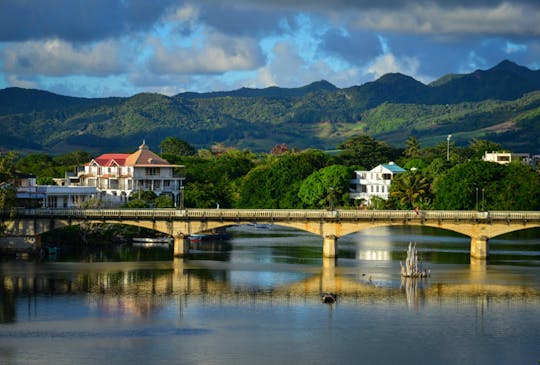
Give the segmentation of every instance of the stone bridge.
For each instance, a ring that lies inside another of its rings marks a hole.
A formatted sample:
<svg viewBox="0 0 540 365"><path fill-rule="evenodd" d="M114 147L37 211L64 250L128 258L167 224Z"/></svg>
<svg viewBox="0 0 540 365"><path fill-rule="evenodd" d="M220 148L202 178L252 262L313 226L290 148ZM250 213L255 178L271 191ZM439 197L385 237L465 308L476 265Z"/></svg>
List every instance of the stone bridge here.
<svg viewBox="0 0 540 365"><path fill-rule="evenodd" d="M189 235L238 224L264 223L284 226L310 232L323 237L323 257L331 258L337 255L337 244L339 237L373 227L412 225L434 227L460 233L471 238L470 256L476 258L485 259L488 255L488 239L506 233L529 228L540 227L540 212L524 211L446 211L428 210L419 212L398 210L296 210L274 209L187 209L183 210L169 209L19 209L1 213L1 217L5 236L31 237L35 239L36 245L40 245L40 235L48 231L68 226L93 223L124 224L147 228L164 233L174 238L174 256L182 256L189 253Z"/></svg>

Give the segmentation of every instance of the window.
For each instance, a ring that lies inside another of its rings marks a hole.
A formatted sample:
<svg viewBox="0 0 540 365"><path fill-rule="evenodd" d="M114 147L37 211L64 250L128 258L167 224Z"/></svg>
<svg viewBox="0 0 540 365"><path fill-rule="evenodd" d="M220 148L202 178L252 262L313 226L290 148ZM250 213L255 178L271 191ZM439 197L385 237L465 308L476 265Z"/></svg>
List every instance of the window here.
<svg viewBox="0 0 540 365"><path fill-rule="evenodd" d="M159 176L160 174L160 169L156 167L147 167L146 169L145 167L145 172L146 176Z"/></svg>

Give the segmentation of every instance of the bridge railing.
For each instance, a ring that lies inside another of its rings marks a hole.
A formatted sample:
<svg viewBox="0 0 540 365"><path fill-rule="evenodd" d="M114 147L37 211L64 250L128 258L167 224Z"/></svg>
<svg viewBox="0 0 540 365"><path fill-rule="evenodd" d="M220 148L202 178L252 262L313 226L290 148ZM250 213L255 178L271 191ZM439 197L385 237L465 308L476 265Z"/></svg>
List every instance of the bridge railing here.
<svg viewBox="0 0 540 365"><path fill-rule="evenodd" d="M183 210L171 209L73 209L52 208L48 209L17 209L16 211L2 212L4 217L12 217L14 212L17 216L32 217L58 217L92 219L128 219L132 218L147 219L228 219L264 221L291 219L313 219L378 220L471 220L494 221L540 221L540 212L534 211L493 211L485 212L473 211L427 210L418 212L407 210L308 210L286 209L187 209Z"/></svg>

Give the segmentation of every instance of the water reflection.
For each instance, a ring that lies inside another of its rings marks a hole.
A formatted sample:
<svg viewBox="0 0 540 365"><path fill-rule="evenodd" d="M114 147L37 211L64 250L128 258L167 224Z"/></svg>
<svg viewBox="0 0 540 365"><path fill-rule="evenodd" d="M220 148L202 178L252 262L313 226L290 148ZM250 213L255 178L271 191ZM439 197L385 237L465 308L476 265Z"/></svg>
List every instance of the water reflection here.
<svg viewBox="0 0 540 365"><path fill-rule="evenodd" d="M337 259L324 259L321 266L295 272L298 267L289 267L290 271L242 270L237 267L221 266L211 263L204 263L176 258L173 263L117 263L90 267L84 264L52 265L45 270L33 264L22 265L15 270L4 270L0 275L0 322L7 323L17 320L16 301L17 297L35 298L47 296L86 295L89 309L95 310L102 315L152 317L171 300L202 297L209 301L222 303L261 302L315 303L320 300L320 294L326 292L338 294L340 303L355 302L403 302L410 308L419 309L427 302L464 301L475 301L482 298L532 301L540 303L539 289L521 285L494 284L488 281L485 260L471 261L469 269L459 272L453 271L449 277L458 278L449 280L445 273L438 274L438 278L416 279L400 278L397 273L393 276L398 285L382 285L370 275L360 274L355 267L340 267Z"/></svg>

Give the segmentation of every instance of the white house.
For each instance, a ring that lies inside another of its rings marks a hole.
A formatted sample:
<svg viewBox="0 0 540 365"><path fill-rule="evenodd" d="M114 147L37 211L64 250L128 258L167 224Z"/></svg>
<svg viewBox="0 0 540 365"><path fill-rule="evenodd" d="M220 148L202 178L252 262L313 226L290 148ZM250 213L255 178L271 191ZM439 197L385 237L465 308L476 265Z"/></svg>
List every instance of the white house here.
<svg viewBox="0 0 540 365"><path fill-rule="evenodd" d="M527 153L522 153L500 152L486 152L482 158L484 161L493 162L501 164L508 164L512 162L519 162L530 165L531 167L536 168L539 160L539 156L531 156Z"/></svg>
<svg viewBox="0 0 540 365"><path fill-rule="evenodd" d="M171 164L150 150L144 142L133 154L111 153L104 154L93 159L83 166L78 167L75 173L66 176L66 185L73 186L95 187L100 193L100 198L112 204L121 204L127 202L130 196L141 191L153 191L156 195L169 194L176 203L183 183L183 178L175 175L174 169L184 166Z"/></svg>
<svg viewBox="0 0 540 365"><path fill-rule="evenodd" d="M19 202L22 206L29 207L58 208L68 208L81 207L84 203L90 199L97 197L99 191L94 187L88 187L72 186L72 187L52 185L36 185L36 176L31 174L17 173L13 182L16 188L16 196Z"/></svg>
<svg viewBox="0 0 540 365"><path fill-rule="evenodd" d="M34 186L25 186L17 188L17 199L26 206L31 207L56 208L74 208L81 207L85 202L98 196L98 190L94 187L68 186L46 185L36 185Z"/></svg>
<svg viewBox="0 0 540 365"><path fill-rule="evenodd" d="M525 161L529 159L529 153L522 153L500 152L485 152L484 156L481 158L485 161L491 162L495 162L501 164L508 164L512 162L520 162Z"/></svg>
<svg viewBox="0 0 540 365"><path fill-rule="evenodd" d="M390 187L395 175L407 171L393 162L389 162L388 164L382 164L377 166L371 170L367 171L355 171L356 178L351 180L350 197L351 199L360 200L367 206L371 205L371 199L374 197L379 197L386 200L389 198Z"/></svg>

